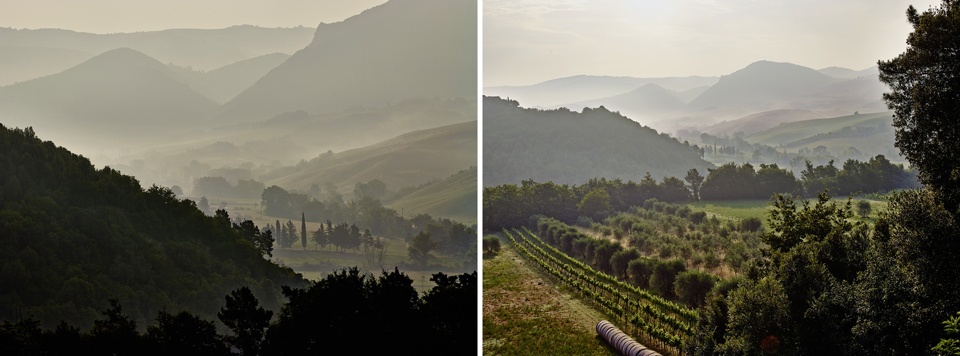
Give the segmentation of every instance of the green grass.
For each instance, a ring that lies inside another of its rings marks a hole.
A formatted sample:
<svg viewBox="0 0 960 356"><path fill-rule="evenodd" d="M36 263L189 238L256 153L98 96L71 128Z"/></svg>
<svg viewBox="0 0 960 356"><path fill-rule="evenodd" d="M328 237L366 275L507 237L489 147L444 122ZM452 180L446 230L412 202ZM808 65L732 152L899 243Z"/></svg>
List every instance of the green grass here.
<svg viewBox="0 0 960 356"><path fill-rule="evenodd" d="M595 325L603 318L600 313L586 306L568 294L560 291L528 266L525 261L508 246L504 247L498 255L483 260L483 355L609 355L617 353L596 336Z"/></svg>
<svg viewBox="0 0 960 356"><path fill-rule="evenodd" d="M724 201L703 201L686 203L693 211L707 211L708 217L715 216L722 221L737 221L752 217L760 218L765 229L769 229L769 212L774 208L771 204L772 200L734 200ZM871 224L875 222L880 212L886 209L887 205L886 201L873 198L864 198L854 197L851 201L854 214L853 221L862 221ZM856 205L859 200L866 200L870 202L872 207L872 212L866 217L860 217L857 213ZM840 197L832 197L830 201L839 204L846 204L847 197L844 196ZM816 198L806 199L811 205L816 202ZM798 207L802 204L797 200Z"/></svg>
<svg viewBox="0 0 960 356"><path fill-rule="evenodd" d="M457 221L469 226L477 223L477 170L475 166L470 169L464 170L452 176L419 189L393 202L386 204L388 208L398 211L404 210L404 216L413 216L420 213L425 213L437 218L446 218Z"/></svg>
<svg viewBox="0 0 960 356"><path fill-rule="evenodd" d="M695 211L706 211L709 217L715 216L722 221L728 221L732 220L737 221L748 218L755 217L760 218L763 222L765 228L768 227L767 219L768 213L772 208L769 200L734 200L730 201L704 201L692 202L685 204Z"/></svg>

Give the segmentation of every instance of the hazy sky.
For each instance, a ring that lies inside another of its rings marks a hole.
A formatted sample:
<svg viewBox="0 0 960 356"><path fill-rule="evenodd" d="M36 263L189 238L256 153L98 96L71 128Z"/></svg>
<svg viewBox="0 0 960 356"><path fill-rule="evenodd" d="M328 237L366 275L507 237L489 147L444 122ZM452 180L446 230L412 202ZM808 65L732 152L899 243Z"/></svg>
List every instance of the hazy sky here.
<svg viewBox="0 0 960 356"><path fill-rule="evenodd" d="M859 70L875 65L878 59L889 59L904 51L906 37L912 28L906 23L905 10L912 3L920 12L941 1L847 0L661 0L483 0L483 86L510 85L526 85L560 77L582 74L651 77L700 75L711 76L728 74L758 60L789 62L818 69L831 66L839 66Z"/></svg>
<svg viewBox="0 0 960 356"><path fill-rule="evenodd" d="M235 25L246 24L264 27L295 27L299 25L315 27L321 23L339 22L366 9L386 2L386 0L279 0L275 1L259 0L61 0L0 0L0 27L25 28L59 28L92 33L107 33L149 31L176 28L223 28Z"/></svg>

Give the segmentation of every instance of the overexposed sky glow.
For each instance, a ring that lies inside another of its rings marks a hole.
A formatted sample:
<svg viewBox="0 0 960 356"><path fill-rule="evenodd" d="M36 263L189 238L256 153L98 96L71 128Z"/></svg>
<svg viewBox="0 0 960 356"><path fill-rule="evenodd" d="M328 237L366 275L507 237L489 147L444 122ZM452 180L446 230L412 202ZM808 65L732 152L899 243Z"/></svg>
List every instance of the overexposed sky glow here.
<svg viewBox="0 0 960 356"><path fill-rule="evenodd" d="M58 28L91 33L108 33L150 31L177 28L216 29L245 24L263 27L316 27L321 23L339 22L364 10L386 2L386 0L280 0L276 1L254 0L103 0L0 0L0 27L37 29L42 28Z"/></svg>
<svg viewBox="0 0 960 356"><path fill-rule="evenodd" d="M650 77L702 75L713 76L728 74L758 60L789 62L818 69L831 66L839 66L859 70L875 65L878 59L891 59L905 49L905 39L911 28L906 21L905 12L910 3L921 11L940 2L932 0L912 1L886 0L821 0L799 1L775 0L676 0L669 1L629 0L483 0L484 86L527 85L555 78L581 74Z"/></svg>

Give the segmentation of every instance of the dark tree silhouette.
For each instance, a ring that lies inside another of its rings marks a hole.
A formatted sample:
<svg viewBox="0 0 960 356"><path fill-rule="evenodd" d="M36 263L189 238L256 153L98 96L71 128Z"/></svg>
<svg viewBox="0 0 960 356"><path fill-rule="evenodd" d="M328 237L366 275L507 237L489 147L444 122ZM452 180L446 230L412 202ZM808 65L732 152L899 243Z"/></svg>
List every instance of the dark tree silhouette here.
<svg viewBox="0 0 960 356"><path fill-rule="evenodd" d="M156 325L148 326L144 337L150 346L142 352L163 355L230 355L229 350L221 340L221 336L217 334L215 324L211 321L206 321L185 311L173 315L162 310L157 313Z"/></svg>
<svg viewBox="0 0 960 356"><path fill-rule="evenodd" d="M307 242L307 234L305 221L305 217L304 213L301 213L301 241L302 247L305 251L306 248Z"/></svg>
<svg viewBox="0 0 960 356"><path fill-rule="evenodd" d="M110 307L101 313L106 318L95 320L90 333L92 338L92 349L95 350L95 354L112 355L132 355L140 348L139 344L141 339L137 329L136 322L127 315L123 314L122 307L117 299L109 299Z"/></svg>
<svg viewBox="0 0 960 356"><path fill-rule="evenodd" d="M225 305L218 314L219 320L232 330L234 335L226 338L229 343L240 350L243 356L258 355L266 329L273 314L271 310L266 310L260 306L257 299L247 287L242 287L225 296Z"/></svg>

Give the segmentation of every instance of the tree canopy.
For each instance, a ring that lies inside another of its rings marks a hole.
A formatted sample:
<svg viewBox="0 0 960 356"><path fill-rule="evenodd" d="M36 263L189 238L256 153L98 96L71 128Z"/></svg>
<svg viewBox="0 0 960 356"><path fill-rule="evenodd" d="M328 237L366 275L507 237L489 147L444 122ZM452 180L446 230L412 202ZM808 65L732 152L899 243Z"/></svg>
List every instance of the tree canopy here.
<svg viewBox="0 0 960 356"><path fill-rule="evenodd" d="M960 2L945 0L939 6L920 13L911 5L907 10L907 20L913 27L913 32L908 36L906 51L892 59L879 61L880 80L889 86L891 91L882 95L888 106L894 112L896 145L911 164L918 169L920 180L932 191L940 197L951 211L955 211L960 203L960 127L956 123L957 114L960 110L960 29Z"/></svg>

